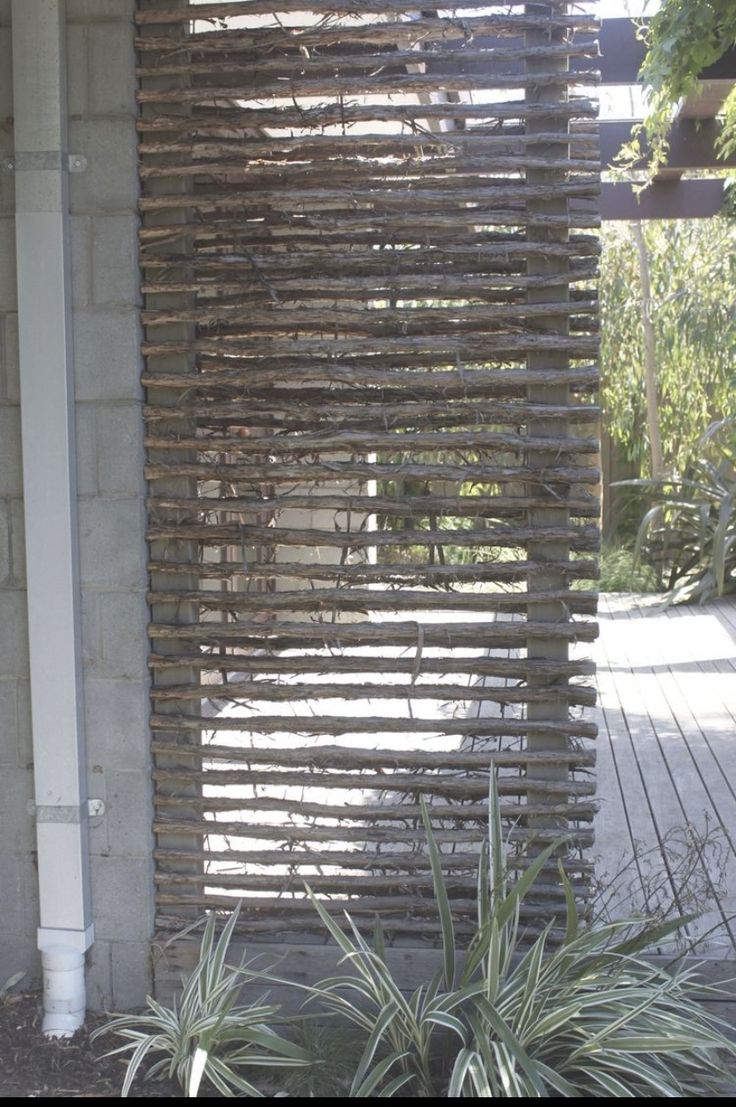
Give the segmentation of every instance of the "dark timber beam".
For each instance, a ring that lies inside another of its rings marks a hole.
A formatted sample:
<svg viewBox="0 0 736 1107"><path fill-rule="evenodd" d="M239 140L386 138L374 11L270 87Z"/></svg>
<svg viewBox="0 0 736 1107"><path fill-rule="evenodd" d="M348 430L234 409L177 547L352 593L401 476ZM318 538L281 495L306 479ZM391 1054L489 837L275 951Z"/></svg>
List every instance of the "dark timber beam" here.
<svg viewBox="0 0 736 1107"><path fill-rule="evenodd" d="M599 38L601 54L601 80L604 85L625 85L638 83L638 74L646 53L644 43L637 38L635 22L627 18L602 20ZM736 81L736 49L731 49L713 65L704 69L700 76L701 81ZM585 41L585 36L581 36L581 41ZM573 68L580 64L576 61Z"/></svg>
<svg viewBox="0 0 736 1107"><path fill-rule="evenodd" d="M601 193L601 217L603 221L709 218L717 214L722 210L724 199L724 181L718 178L701 180L657 180L637 195L628 182L603 183Z"/></svg>
<svg viewBox="0 0 736 1107"><path fill-rule="evenodd" d="M721 124L715 120L698 120L682 118L675 121L670 132L667 165L669 169L684 170L716 170L736 166L736 153L727 158L718 158L716 151L716 142L721 132ZM600 137L601 163L604 168L610 165L622 147L631 137L632 120L612 120L600 122ZM648 158L644 157L638 165L643 168Z"/></svg>

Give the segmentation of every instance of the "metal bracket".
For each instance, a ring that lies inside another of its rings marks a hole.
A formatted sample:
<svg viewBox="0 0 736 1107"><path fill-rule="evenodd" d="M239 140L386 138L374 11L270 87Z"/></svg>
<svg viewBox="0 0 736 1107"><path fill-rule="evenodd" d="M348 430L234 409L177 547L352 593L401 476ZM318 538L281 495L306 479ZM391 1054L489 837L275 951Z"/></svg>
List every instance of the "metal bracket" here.
<svg viewBox="0 0 736 1107"><path fill-rule="evenodd" d="M12 156L3 158L0 162L0 171L4 174L13 174L20 171L41 170L65 170L70 173L78 173L86 170L88 163L85 155L75 154L66 155L59 151L34 151L32 152L19 152Z"/></svg>
<svg viewBox="0 0 736 1107"><path fill-rule="evenodd" d="M33 817L39 822L54 823L78 823L82 821L83 811L87 818L101 817L106 813L105 800L98 798L88 799L80 808L73 805L38 805L33 801L27 802L27 813Z"/></svg>

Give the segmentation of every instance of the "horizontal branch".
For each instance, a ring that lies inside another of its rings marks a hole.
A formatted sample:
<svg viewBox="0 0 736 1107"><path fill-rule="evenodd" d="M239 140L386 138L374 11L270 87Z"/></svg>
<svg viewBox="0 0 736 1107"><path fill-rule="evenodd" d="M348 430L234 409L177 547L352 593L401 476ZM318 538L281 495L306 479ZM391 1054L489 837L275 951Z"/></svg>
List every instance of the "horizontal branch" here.
<svg viewBox="0 0 736 1107"><path fill-rule="evenodd" d="M153 639L197 640L202 644L228 645L253 639L261 649L305 648L316 643L336 649L357 645L406 646L421 651L422 646L451 649L463 645L478 648L494 648L510 643L523 644L534 638L567 641L593 641L598 635L598 624L587 621L545 623L541 622L500 620L493 622L449 623L443 626L432 623L422 624L416 621L372 623L348 623L280 622L272 624L260 622L240 622L236 624L150 624L149 633Z"/></svg>
<svg viewBox="0 0 736 1107"><path fill-rule="evenodd" d="M196 436L175 435L172 431L165 435L147 434L144 445L148 448L158 450L196 450L203 454L212 453L271 455L286 457L301 454L348 453L369 454L373 452L442 451L468 450L473 454L488 450L522 453L595 454L599 453L599 442L592 438L549 436L491 431L479 428L452 430L388 432L352 430L330 433L324 430L289 434L248 437L222 433Z"/></svg>
<svg viewBox="0 0 736 1107"><path fill-rule="evenodd" d="M381 16L405 14L416 16L416 3L412 0L279 0L278 12L320 14L328 17L333 39L338 35L342 38L352 36L352 24L342 25L335 22L335 16L363 16L368 13ZM219 21L235 16L274 15L274 4L268 0L223 0L198 5L195 13L188 7L166 7L138 9L133 17L137 25L188 24L195 15L197 21ZM528 15L505 14L491 17L485 16L483 22L488 24L488 29L522 31L540 28L546 32L552 29L593 29L598 26L590 16ZM461 4L449 5L455 18L455 8L466 10L487 9L488 5L482 0L462 0ZM505 0L506 7L521 6L523 0ZM289 30L278 23L283 38L287 38ZM398 24L406 31L406 23Z"/></svg>
<svg viewBox="0 0 736 1107"><path fill-rule="evenodd" d="M592 202L566 215L529 211L522 205L478 210L463 208L461 218L455 213L417 212L411 221L400 213L373 216L368 210L336 217L329 210L295 213L294 217L256 209L249 212L250 220L221 215L208 221L172 222L168 224L141 227L138 235L142 247L186 239L198 249L229 242L238 237L244 249L262 246L285 246L288 239L309 246L320 244L332 250L337 246L370 244L381 248L387 240L397 241L405 247L420 246L428 241L454 243L465 231L465 239L482 241L481 236L490 228L563 229L596 227L600 225L598 205Z"/></svg>
<svg viewBox="0 0 736 1107"><path fill-rule="evenodd" d="M462 274L487 271L483 268L514 262L521 266L530 257L566 258L572 266L578 258L597 258L600 253L600 240L588 235L578 235L563 243L536 243L506 234L498 237L458 244L428 244L420 251L408 251L386 242L382 250L351 250L342 254L333 250L300 250L295 242L290 251L244 252L233 244L229 252L214 254L198 254L195 259L171 254L144 255L141 260L142 269L181 270L198 274L229 273L240 270L255 274L268 267L270 278L295 273L314 277L315 266L319 266L320 279L338 267L352 266L355 274L378 272L395 276L404 273L424 272L435 267L441 274L455 270Z"/></svg>
<svg viewBox="0 0 736 1107"><path fill-rule="evenodd" d="M338 43L332 51L307 55L282 52L262 54L251 48L228 50L226 55L192 50L185 61L136 66L136 76L140 79L185 76L199 87L206 87L211 80L240 81L249 86L259 81L322 78L329 76L345 77L348 73L394 73L400 78L418 69L416 50L390 48L383 51L360 51ZM532 59L547 62L553 59L584 59L587 67L593 65L597 56L597 44L578 40L545 46L472 48L466 45L456 49L422 50L421 71L426 72L427 65L440 83L446 70L457 72L467 66L480 63L490 68L495 62L501 74L506 66L519 70L517 63ZM453 113L470 107L476 117L486 111L485 105L453 104ZM296 117L298 126L314 126L318 117L314 114L306 120ZM552 103L547 109L559 114L559 106ZM424 105L411 107L418 116ZM433 104L425 107L441 109L443 105ZM573 109L564 114L579 114ZM342 122L338 114L333 122Z"/></svg>
<svg viewBox="0 0 736 1107"><path fill-rule="evenodd" d="M510 680L564 680L581 676L592 676L595 672L594 662L585 659L562 661L539 659L479 656L476 650L469 656L422 657L402 656L385 658L372 656L325 653L321 656L312 654L273 656L234 654L178 653L171 655L152 654L149 659L151 668L165 670L182 668L225 673L265 674L270 677L324 673L333 677L350 673L387 675L408 674L418 680L421 675L436 674L444 676L460 673L476 676L487 676ZM204 695L208 685L202 684Z"/></svg>
<svg viewBox="0 0 736 1107"><path fill-rule="evenodd" d="M422 822L418 805L381 805L364 808L372 813L367 820L381 825L343 825L344 811L352 805L321 805L305 804L310 808L317 806L326 813L321 817L340 820L339 829L333 825L319 826L312 824L297 825L280 822L276 825L223 819L221 810L213 807L211 812L217 818L156 818L153 832L160 836L188 834L206 837L221 835L259 840L301 843L306 841L321 842L390 842L394 844L408 844L415 848L426 845L426 835ZM591 821L599 806L595 801L544 804L505 802L499 804L501 818L516 820L540 815L564 817L569 820ZM487 808L484 815L478 805L455 806L452 810L459 815L466 807L477 812L474 818L477 824L466 829L443 829L438 823L443 817L432 803L431 814L434 827L433 837L439 846L479 845L487 838ZM288 809L275 806L250 808L250 801L244 801L243 810L272 811ZM398 818L403 823L414 819L418 825L411 830L395 825ZM301 804L294 804L291 810L298 815ZM275 805L281 801L268 801Z"/></svg>
<svg viewBox="0 0 736 1107"><path fill-rule="evenodd" d="M401 768L424 772L483 769L489 766L524 767L531 764L561 764L587 766L594 764L596 755L591 751L573 751L558 753L542 753L519 750L435 751L422 750L407 752L382 749L352 749L341 746L316 746L308 748L248 748L210 744L187 745L154 740L152 747L154 753L168 756L190 758L207 762L211 781L219 770L212 762L243 763L250 765L265 765L280 769L296 766L333 769ZM396 724L418 726L422 732L433 733L434 720L378 720L383 724L390 721ZM497 726L512 720L458 720L468 727L485 724ZM351 724L350 719L324 721L342 725ZM179 721L182 717L166 715L157 718ZM201 729L191 716L190 729ZM385 778L383 787L392 787L391 778ZM154 730L175 729L156 724ZM241 724L255 720L235 719ZM206 725L208 720L197 719L198 723ZM351 720L362 724L370 720ZM362 731L369 732L365 726Z"/></svg>
<svg viewBox="0 0 736 1107"><path fill-rule="evenodd" d="M398 329L401 334L412 334L412 328L421 328L423 334L443 333L448 330L458 336L466 329L475 333L483 331L491 324L514 324L523 328L530 320L555 319L581 314L597 312L597 300L587 298L580 301L549 302L541 304L469 304L465 306L391 309L386 307L366 309L343 308L299 309L287 308L275 303L267 307L218 304L204 301L196 308L149 309L141 312L141 320L145 326L166 325L179 322L195 322L209 326L221 323L244 325L248 337L263 329L277 335L291 330L323 332L332 328L342 335L380 333Z"/></svg>
<svg viewBox="0 0 736 1107"><path fill-rule="evenodd" d="M436 371L390 368L380 364L375 367L365 362L347 366L326 355L299 366L299 386L304 403L313 399L313 393L305 391L308 385L325 384L331 386L324 394L318 393L316 399L334 403L336 395L333 385L345 386L339 393L344 402L403 402L425 396L435 404L446 400L508 395L522 390L531 384L554 386L564 385L580 391L596 389L600 380L597 366L589 365L558 368L505 368L485 369L467 368L461 364L450 370L446 368L448 357L445 349L439 352L438 361L442 367ZM290 398L283 386L288 379L290 364L258 363L244 356L242 365L229 366L224 358L216 365L206 364L199 373L144 370L141 381L146 387L173 388L183 393L195 390L199 393L230 387L251 398L259 399L259 390L263 390L263 399L275 405Z"/></svg>
<svg viewBox="0 0 736 1107"><path fill-rule="evenodd" d="M486 183L494 187L470 189L462 186L464 182L438 181L439 187L429 187L436 182L426 181L424 187L401 191L395 190L395 183L390 178L382 188L354 188L347 197L344 188L315 188L308 190L282 186L278 189L264 192L254 188L230 187L211 193L160 195L140 199L140 207L142 211L191 210L201 213L240 210L248 213L284 211L294 216L327 214L336 220L342 210L345 214L360 211L375 213L398 211L408 213L415 217L424 212L449 209L456 219L494 211L499 203L513 203L531 199L543 200L565 195L571 198L596 198L601 190L597 175L553 186L527 185L519 179ZM178 165L176 173L166 175L181 176L188 167L193 175L202 174L202 164L197 162L190 165Z"/></svg>
<svg viewBox="0 0 736 1107"><path fill-rule="evenodd" d="M411 428L422 424L473 427L480 432L484 424L518 424L532 419L537 423L545 421L576 423L599 422L601 411L597 405L572 403L568 405L490 400L459 401L451 402L439 395L432 401L411 401L388 404L352 401L349 391L343 399L310 408L303 392L292 400L281 394L267 399L233 400L228 402L203 398L199 402L185 401L173 409L169 406L146 405L143 410L144 420L151 425L162 419L166 422L197 419L199 426L226 426L231 428L241 423L244 427L257 428L314 431L323 422L333 429L348 430L353 423L358 430L363 423L383 430Z"/></svg>
<svg viewBox="0 0 736 1107"><path fill-rule="evenodd" d="M228 883L251 885L251 866L285 868L291 870L316 867L321 874L333 867L349 871L363 870L373 873L395 872L398 886L405 885L408 873L410 883L417 879L413 874L430 873L433 863L428 853L415 850L390 851L394 845L388 831L378 848L358 850L300 848L238 849L231 845L226 849L184 849L154 848L153 855L164 874L169 865L198 859L205 864L216 862L227 862L234 868L241 865L247 870L240 876L234 875ZM480 849L439 854L439 864L450 879L462 879L461 873L477 874ZM572 840L579 842L592 840L588 831L568 827L565 833ZM517 831L515 836L510 832L511 841L528 841L532 832ZM221 876L219 872L210 876L209 883L218 885ZM305 878L311 886L312 880L310 876ZM289 882L285 876L281 880Z"/></svg>
<svg viewBox="0 0 736 1107"><path fill-rule="evenodd" d="M324 336L301 339L255 337L247 334L221 335L212 339L202 338L189 340L143 341L141 348L145 356L166 356L179 353L199 353L225 357L246 353L250 357L316 357L333 358L346 355L374 354L378 356L397 353L440 352L447 363L459 359L488 358L535 353L563 352L574 358L586 358L598 354L599 342L595 337L533 332L525 334L491 332L474 336L450 334L439 336L378 336L374 338L343 338ZM534 370L529 369L527 379L531 378Z"/></svg>
<svg viewBox="0 0 736 1107"><path fill-rule="evenodd" d="M366 681L356 684L322 682L317 684L292 683L247 680L218 683L173 685L151 689L151 699L157 703L186 700L264 701L289 703L306 700L332 698L349 701L356 700L370 701L384 699L458 701L470 703L489 703L510 704L534 702L549 702L594 706L596 701L595 689L577 686L545 685L510 687L480 683L475 685L419 684L415 682L399 684L373 684Z"/></svg>
<svg viewBox="0 0 736 1107"><path fill-rule="evenodd" d="M247 496L229 495L226 489L219 494L209 489L209 494L198 498L153 496L146 501L154 523L156 514L170 512L203 514L229 521L232 514L276 516L284 510L303 509L312 512L325 511L348 515L384 515L392 518L471 517L478 519L520 515L534 507L548 506L549 499L539 496L434 495L430 492L417 496L361 495L348 492L332 495L324 493ZM565 499L565 506L571 516L599 517L599 499L593 495L583 496L577 493Z"/></svg>
<svg viewBox="0 0 736 1107"><path fill-rule="evenodd" d="M188 48L200 51L207 48L215 53L247 45L262 51L284 49L298 50L302 47L332 46L337 41L347 44L384 43L428 47L431 43L458 40L468 41L477 36L514 37L540 24L540 17L497 15L466 16L460 20L451 16L418 16L416 6L411 13L416 17L409 21L393 19L374 23L355 23L347 27L328 20L306 26L278 27L229 28L190 34L187 39ZM548 35L554 29L574 31L597 31L597 22L588 15L577 14L572 16L542 17L545 31ZM137 48L142 51L181 53L181 37L170 33L136 38ZM177 20L169 8L167 22L188 22L191 18L191 12L184 18L185 9L180 9ZM226 16L236 14L231 4L220 4L221 9L227 7ZM156 24L160 20L147 18L147 23ZM330 10L335 11L334 2Z"/></svg>
<svg viewBox="0 0 736 1107"><path fill-rule="evenodd" d="M153 714L150 721L151 729L156 732L211 731L227 731L266 734L287 732L302 735L330 735L403 733L441 735L469 735L473 737L523 737L530 733L552 737L597 737L597 726L592 723L569 719L546 722L518 719L466 719L438 718L429 720L388 717L359 718L342 716L290 715L269 716L257 713L250 717L228 716L208 716L173 714ZM220 757L234 761L247 760L253 751L236 747L218 747L208 744L194 748L206 759ZM532 755L556 763L565 763L566 754ZM276 750L262 750L274 762L279 761ZM517 758L528 755L504 752L504 757ZM482 755L492 760L497 756L488 750ZM390 756L389 751L382 751L382 756ZM574 759L578 753L569 755Z"/></svg>
<svg viewBox="0 0 736 1107"><path fill-rule="evenodd" d="M286 612L324 612L332 615L350 612L421 611L465 611L525 613L532 604L549 603L564 605L569 614L596 614L598 593L562 589L536 592L521 592L469 593L447 592L440 596L433 592L423 592L412 589L363 590L342 588L319 588L321 589L278 592L216 592L212 590L183 591L179 590L155 590L148 593L148 604L195 603L207 611L263 613Z"/></svg>
<svg viewBox="0 0 736 1107"><path fill-rule="evenodd" d="M268 875L249 873L233 874L214 871L206 876L175 872L163 872L159 869L155 876L156 884L164 886L183 886L207 884L214 888L234 888L239 890L262 889L286 891L290 888L303 894L305 876L301 873ZM399 907L401 890L425 891L430 896L433 884L430 876L417 876L409 874L381 876L361 873L353 875L309 875L308 882L311 890L323 892L352 892L381 889L393 893L395 908ZM469 895L477 885L477 867L469 864L467 876L448 873L444 879L449 894L458 889ZM555 841L560 837L559 832L540 830L533 833L509 832L508 837L513 841L527 841L531 839L542 844ZM570 842L582 845L592 845L594 840L591 831L569 830L565 836ZM288 853L283 862L288 864Z"/></svg>
<svg viewBox="0 0 736 1107"><path fill-rule="evenodd" d="M161 826L192 826L214 833L229 826L236 833L245 826L249 837L269 839L282 835L284 840L301 837L316 840L330 840L335 828L330 822L338 818L346 840L356 839L370 840L373 823L394 824L392 833L395 841L425 840L421 805L411 800L392 802L386 794L378 802L334 803L260 795L235 798L226 796L192 797L159 794L155 798L157 824ZM488 837L488 803L456 802L434 801L431 806L431 815L437 841L446 844ZM503 817L513 818L536 810L533 802L518 794L516 787L520 777L500 774L497 779ZM554 790L542 810L547 813L579 812L581 818L598 807L595 800L579 798L562 799L559 794L559 784L553 784ZM235 819L234 812L242 812L246 819L252 815L278 812L281 817L272 823L265 819L243 823ZM326 819L329 825L303 824L305 819ZM300 821L296 823L285 821L296 816ZM195 817L191 812L202 812L202 817ZM232 819L222 820L222 815L229 815Z"/></svg>
<svg viewBox="0 0 736 1107"><path fill-rule="evenodd" d="M405 773L331 772L247 770L214 772L179 769L153 769L152 778L161 785L174 784L179 788L183 784L207 786L218 785L286 787L355 790L362 795L371 790L390 795L395 794L455 797L464 800L483 799L487 802L489 783L489 772L454 776L447 773ZM560 796L593 795L596 788L594 782L571 780L551 782L521 777L502 778L505 794L525 795L529 793Z"/></svg>
<svg viewBox="0 0 736 1107"><path fill-rule="evenodd" d="M207 579L227 580L233 577L247 577L251 580L296 579L342 584L381 584L390 585L400 583L439 589L436 595L438 605L448 588L454 584L490 582L513 582L526 580L528 574L543 571L559 574L568 580L577 579L596 580L599 576L598 562L592 560L575 558L571 560L530 561L525 559L467 564L435 564L408 562L393 564L321 564L313 562L286 562L270 560L177 561L151 560L148 565L149 571L180 575L192 575Z"/></svg>
<svg viewBox="0 0 736 1107"><path fill-rule="evenodd" d="M335 298L343 302L389 299L398 300L424 299L438 297L446 303L455 297L466 303L471 300L486 302L508 302L509 297L520 298L526 288L549 288L591 280L596 274L595 266L579 267L561 276L526 276L510 271L495 275L485 273L481 278L467 272L461 277L454 277L440 269L413 276L379 275L360 277L350 272L350 282L340 278L274 277L269 270L267 276L245 263L240 271L235 270L221 277L201 275L193 280L182 279L181 275L174 279L145 281L140 290L147 295L170 295L174 293L196 293L206 301L226 302L235 297L239 302L268 301L275 303L291 303L302 300ZM349 255L344 266L348 275Z"/></svg>
<svg viewBox="0 0 736 1107"><path fill-rule="evenodd" d="M144 88L135 93L139 104L202 104L221 99L254 100L331 98L398 94L411 95L437 92L439 82L445 91L477 91L479 80L477 75L457 72L440 77L433 73L416 74L406 72L344 76L331 75L321 80L302 76L298 62L293 68L291 77L287 80L242 79L223 80L218 84L198 84L194 87ZM533 81L535 88L586 87L600 83L600 71L592 67L587 69L535 71ZM496 73L491 68L483 80L484 89L515 89L528 87L532 82L527 74ZM444 141L428 132L421 139L429 144ZM158 153L153 145L145 143L140 151L145 154ZM274 138L272 148L282 148L283 140ZM453 145L456 140L455 134L443 140Z"/></svg>
<svg viewBox="0 0 736 1107"><path fill-rule="evenodd" d="M173 537L185 539L206 539L208 544L269 545L348 549L426 545L507 545L518 546L531 541L566 541L578 548L598 548L599 530L596 525L558 526L542 523L535 526L503 526L496 524L476 529L463 528L394 530L344 529L314 529L300 526L293 528L247 524L191 524L150 525L148 533L149 540Z"/></svg>
<svg viewBox="0 0 736 1107"><path fill-rule="evenodd" d="M218 463L149 463L145 468L145 477L150 481L182 476L213 480L248 482L262 484L323 482L352 480L365 481L384 479L398 480L412 477L425 480L472 481L496 483L526 481L540 486L567 484L599 484L600 470L592 467L551 465L538 468L523 466L502 466L487 464L416 464L400 462L393 464L345 461L286 464L274 462L250 465Z"/></svg>
<svg viewBox="0 0 736 1107"><path fill-rule="evenodd" d="M232 138L244 135L253 128L270 126L307 128L371 122L411 122L447 118L449 112L454 119L513 120L547 118L553 113L556 118L591 119L597 117L597 105L587 98L571 97L566 103L557 101L530 103L524 99L459 103L399 104L392 103L362 104L357 100L337 104L325 103L314 106L245 107L222 104L204 107L185 116L171 115L146 116L138 120L136 126L140 133L173 133L195 137L211 134ZM470 51L445 51L433 60L446 63L454 58L467 62ZM181 77L182 65L174 63L170 66L160 63L150 69L160 76L167 68ZM363 67L373 55L346 55L345 62ZM195 72L201 67L222 65L217 59L214 63L192 62L186 72ZM382 55L386 64L393 65L403 52ZM273 62L278 69L289 63L293 73L293 58ZM323 57L320 64L331 65L331 57ZM415 51L406 51L406 55L416 60ZM482 51L479 56L486 58L493 51ZM568 45L552 49L570 50ZM201 57L207 58L206 50Z"/></svg>

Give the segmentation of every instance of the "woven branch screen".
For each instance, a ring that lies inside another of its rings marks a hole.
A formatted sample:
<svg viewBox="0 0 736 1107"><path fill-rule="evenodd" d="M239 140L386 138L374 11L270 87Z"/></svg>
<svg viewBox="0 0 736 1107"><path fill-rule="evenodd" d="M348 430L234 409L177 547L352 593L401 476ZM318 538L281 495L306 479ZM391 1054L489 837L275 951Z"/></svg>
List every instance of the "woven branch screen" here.
<svg viewBox="0 0 736 1107"><path fill-rule="evenodd" d="M598 161L594 119L595 25L577 3L465 3L428 12L405 0L279 0L197 4L140 0L138 15L144 345L151 571L153 708L159 924L172 927L194 911L244 902L243 923L253 934L306 934L315 924L304 881L336 911L348 906L357 919L379 913L394 936L428 937L435 924L420 802L429 804L460 926L471 908L491 770L497 773L514 863L564 829L573 843L567 867L584 895L594 802L591 664L577 645L594 639L597 522L596 295ZM559 891L552 866L531 905L540 923L553 914Z"/></svg>

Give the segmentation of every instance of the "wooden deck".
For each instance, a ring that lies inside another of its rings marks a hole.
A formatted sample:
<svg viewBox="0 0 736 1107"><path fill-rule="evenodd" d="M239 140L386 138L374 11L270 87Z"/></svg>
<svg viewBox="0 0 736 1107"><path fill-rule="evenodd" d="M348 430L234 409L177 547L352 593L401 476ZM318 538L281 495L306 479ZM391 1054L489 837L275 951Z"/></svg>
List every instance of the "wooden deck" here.
<svg viewBox="0 0 736 1107"><path fill-rule="evenodd" d="M600 900L616 915L676 903L683 913L704 912L689 928L699 954L720 958L736 956L736 878L736 600L732 597L711 602L703 607L677 607L662 611L652 597L603 595L600 608L601 636L594 650L599 669L600 704L596 712L599 728L598 783L601 808L596 820L596 850Z"/></svg>

